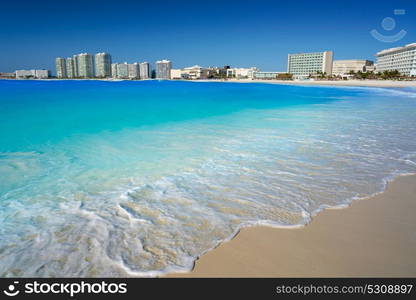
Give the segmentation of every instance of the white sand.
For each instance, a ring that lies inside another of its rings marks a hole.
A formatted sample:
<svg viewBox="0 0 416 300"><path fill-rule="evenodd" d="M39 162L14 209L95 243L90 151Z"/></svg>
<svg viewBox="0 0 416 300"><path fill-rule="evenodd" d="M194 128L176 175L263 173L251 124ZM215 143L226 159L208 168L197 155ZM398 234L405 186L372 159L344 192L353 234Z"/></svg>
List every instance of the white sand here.
<svg viewBox="0 0 416 300"><path fill-rule="evenodd" d="M198 260L193 271L188 273L170 275L170 277L416 277L416 176L407 176L399 178L388 186L387 191L372 198L354 202L350 207L343 209L330 209L318 214L310 224L298 229L281 229L266 227L253 227L244 229L232 240L207 253Z"/></svg>

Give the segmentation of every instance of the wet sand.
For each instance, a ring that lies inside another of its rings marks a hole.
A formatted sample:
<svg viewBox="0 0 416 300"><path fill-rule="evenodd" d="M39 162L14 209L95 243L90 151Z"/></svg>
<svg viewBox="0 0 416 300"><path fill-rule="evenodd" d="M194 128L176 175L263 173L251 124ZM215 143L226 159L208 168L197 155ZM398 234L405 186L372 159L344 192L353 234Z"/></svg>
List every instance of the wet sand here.
<svg viewBox="0 0 416 300"><path fill-rule="evenodd" d="M351 206L344 209L328 209L315 216L309 225L296 229L273 228L259 226L244 229L232 240L203 255L196 263L194 270L190 273L172 274L167 277L416 277L416 175L400 177L390 184L385 192L368 199L354 201Z"/></svg>

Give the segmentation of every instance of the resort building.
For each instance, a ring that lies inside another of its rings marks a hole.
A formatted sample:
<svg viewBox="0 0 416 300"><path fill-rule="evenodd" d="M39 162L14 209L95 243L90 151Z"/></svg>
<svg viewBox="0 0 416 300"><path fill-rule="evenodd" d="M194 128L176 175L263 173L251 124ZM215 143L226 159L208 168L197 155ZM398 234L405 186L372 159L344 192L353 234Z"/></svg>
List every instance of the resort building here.
<svg viewBox="0 0 416 300"><path fill-rule="evenodd" d="M196 65L195 66L189 67L182 69L171 69L170 76L171 79L189 79L191 80L206 79L208 78L209 70L208 68L204 68L200 66Z"/></svg>
<svg viewBox="0 0 416 300"><path fill-rule="evenodd" d="M140 79L147 79L151 78L151 68L149 63L147 62L141 62L139 66L139 73Z"/></svg>
<svg viewBox="0 0 416 300"><path fill-rule="evenodd" d="M112 63L111 66L111 77L113 78L117 78L117 63Z"/></svg>
<svg viewBox="0 0 416 300"><path fill-rule="evenodd" d="M305 78L318 73L319 72L325 73L328 75L332 75L333 59L333 51L325 51L323 52L291 54L288 55L288 65L287 72L294 75L295 78Z"/></svg>
<svg viewBox="0 0 416 300"><path fill-rule="evenodd" d="M253 79L254 74L255 72L259 72L260 70L254 67L250 67L252 68L230 68L226 69L226 75L228 78L245 79Z"/></svg>
<svg viewBox="0 0 416 300"><path fill-rule="evenodd" d="M11 79L16 78L16 74L15 73L5 72L0 72L0 78L5 79Z"/></svg>
<svg viewBox="0 0 416 300"><path fill-rule="evenodd" d="M15 77L18 79L31 79L29 78L38 79L45 79L50 77L50 73L49 70L16 70L15 73Z"/></svg>
<svg viewBox="0 0 416 300"><path fill-rule="evenodd" d="M117 78L122 79L128 79L129 77L129 65L126 61L125 63L120 63L116 64L116 68Z"/></svg>
<svg viewBox="0 0 416 300"><path fill-rule="evenodd" d="M66 59L66 66L67 78L75 78L75 72L74 59L70 57Z"/></svg>
<svg viewBox="0 0 416 300"><path fill-rule="evenodd" d="M163 60L161 61L157 61L156 64L156 79L170 79L170 74L172 67L172 62L168 60Z"/></svg>
<svg viewBox="0 0 416 300"><path fill-rule="evenodd" d="M182 69L171 69L170 76L171 79L176 79L174 80L182 79L186 79L182 77Z"/></svg>
<svg viewBox="0 0 416 300"><path fill-rule="evenodd" d="M111 75L111 55L103 52L104 53L97 53L95 56L95 76L100 78L104 78L112 76Z"/></svg>
<svg viewBox="0 0 416 300"><path fill-rule="evenodd" d="M173 79L186 79L193 80L204 79L208 79L208 77L210 73L210 68L205 68L198 65L193 66L182 69L171 69L170 78Z"/></svg>
<svg viewBox="0 0 416 300"><path fill-rule="evenodd" d="M373 71L374 69L374 62L369 60L334 60L333 63L333 67L332 74L337 75L346 75L352 71L356 73L357 71L364 72Z"/></svg>
<svg viewBox="0 0 416 300"><path fill-rule="evenodd" d="M128 65L128 77L131 79L139 79L140 77L140 65L136 62L137 63L129 64Z"/></svg>
<svg viewBox="0 0 416 300"><path fill-rule="evenodd" d="M284 72L262 72L258 71L253 73L253 79L266 80L270 80L277 79L280 73L281 74L287 74Z"/></svg>
<svg viewBox="0 0 416 300"><path fill-rule="evenodd" d="M35 70L35 77L39 79L45 79L50 77L50 71L48 70L41 69L43 70Z"/></svg>
<svg viewBox="0 0 416 300"><path fill-rule="evenodd" d="M79 66L78 68L79 62L78 55L73 55L73 59L74 71L74 78L76 78L80 77L79 72Z"/></svg>
<svg viewBox="0 0 416 300"><path fill-rule="evenodd" d="M377 58L377 72L390 71L398 70L402 75L411 76L416 76L416 43L412 43L405 46L401 47L392 48L380 51L376 54Z"/></svg>
<svg viewBox="0 0 416 300"><path fill-rule="evenodd" d="M208 71L208 75L207 75L209 79L219 79L220 77L220 69L222 68L216 67L208 67L207 69ZM226 77L226 75L223 76Z"/></svg>
<svg viewBox="0 0 416 300"><path fill-rule="evenodd" d="M66 63L65 59L63 58L58 57L57 59L56 57L56 66L57 78L67 78Z"/></svg>
<svg viewBox="0 0 416 300"><path fill-rule="evenodd" d="M90 78L94 77L94 73L93 56L90 54L86 53L82 53L82 54L77 55L78 63L78 73L79 77L84 78Z"/></svg>

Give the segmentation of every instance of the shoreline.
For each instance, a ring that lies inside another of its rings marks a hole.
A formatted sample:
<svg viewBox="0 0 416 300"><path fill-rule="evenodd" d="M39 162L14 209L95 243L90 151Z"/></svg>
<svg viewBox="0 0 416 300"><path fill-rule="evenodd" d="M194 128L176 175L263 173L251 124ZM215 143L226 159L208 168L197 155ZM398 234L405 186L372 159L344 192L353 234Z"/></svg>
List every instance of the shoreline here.
<svg viewBox="0 0 416 300"><path fill-rule="evenodd" d="M416 88L416 80L410 81L380 80L345 80L333 81L329 80L307 81L276 80L258 80L242 79L238 80L234 79L223 80L217 79L184 80L183 80L167 79L165 81L186 82L211 82L234 83L261 83L270 84L287 85L310 86L327 86L350 87L367 87L390 88ZM30 81L89 81L118 82L122 82L126 81L131 82L154 81L159 81L159 79L143 79L135 80L112 78L105 79L95 78L83 78L71 79L67 78L63 79L54 78L42 79L22 79L4 78L0 78L0 80Z"/></svg>
<svg viewBox="0 0 416 300"><path fill-rule="evenodd" d="M243 228L230 240L207 252L195 261L194 269L190 272L166 274L162 277L416 277L416 262L413 257L416 252L416 220L413 215L416 211L416 175L402 175L388 183L385 190L370 197L353 201L350 205L344 208L327 208L312 218L311 222L305 226L294 228L282 228L267 226L252 226Z"/></svg>
<svg viewBox="0 0 416 300"><path fill-rule="evenodd" d="M384 80L343 80L335 81L329 80L307 81L276 80L251 80L247 79L237 80L212 80L189 80L195 82L204 82L245 83L262 83L271 84L288 85L311 86L328 86L351 87L367 87L390 88L401 88L412 87L416 88L416 80L412 81L406 81Z"/></svg>

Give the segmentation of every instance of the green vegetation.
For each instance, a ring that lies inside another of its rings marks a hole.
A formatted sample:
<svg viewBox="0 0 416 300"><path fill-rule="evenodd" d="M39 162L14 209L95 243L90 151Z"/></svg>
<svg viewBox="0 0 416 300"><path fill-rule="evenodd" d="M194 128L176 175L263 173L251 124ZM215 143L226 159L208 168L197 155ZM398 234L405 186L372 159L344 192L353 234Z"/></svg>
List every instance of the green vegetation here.
<svg viewBox="0 0 416 300"><path fill-rule="evenodd" d="M367 72L357 71L351 71L346 75L342 76L338 75L339 76L333 75L327 75L327 73L318 71L317 73L309 75L309 78L320 80L344 80L351 79L364 80L368 79L375 80L415 80L416 78L415 76L407 76L402 74L397 70L389 70L391 71L375 72L371 71Z"/></svg>

